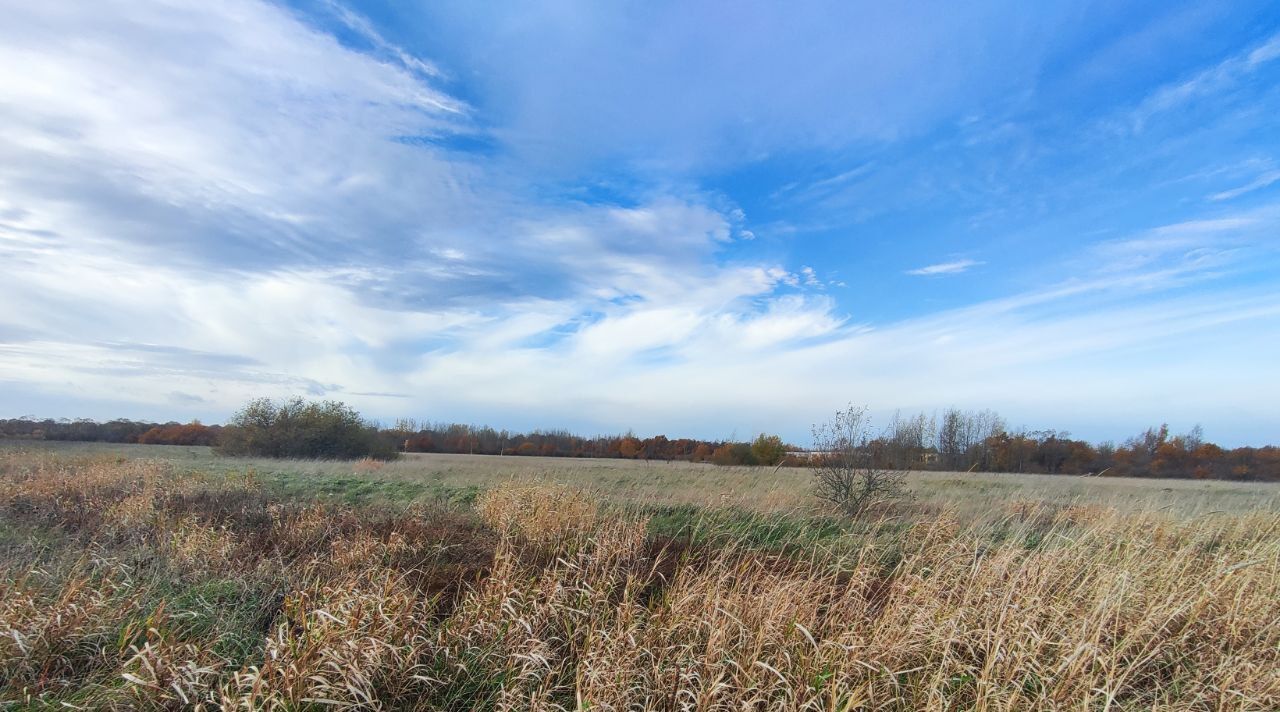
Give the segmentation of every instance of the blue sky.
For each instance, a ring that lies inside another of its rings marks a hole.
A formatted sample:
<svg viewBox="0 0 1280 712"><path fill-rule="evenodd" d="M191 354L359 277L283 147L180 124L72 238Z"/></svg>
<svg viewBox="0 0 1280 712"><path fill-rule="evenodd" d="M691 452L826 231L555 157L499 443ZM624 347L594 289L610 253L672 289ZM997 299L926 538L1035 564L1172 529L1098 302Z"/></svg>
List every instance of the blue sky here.
<svg viewBox="0 0 1280 712"><path fill-rule="evenodd" d="M809 426L847 403L867 405L881 419L894 409L995 408L1013 425L1060 428L1089 439L1120 439L1163 420L1226 444L1277 442L1280 420L1280 8L1273 3L776 3L727 3L223 2L0 3L0 365L0 414L222 420L249 397L299 395L345 399L370 416L482 422L501 427L721 437L771 431L803 443Z"/></svg>

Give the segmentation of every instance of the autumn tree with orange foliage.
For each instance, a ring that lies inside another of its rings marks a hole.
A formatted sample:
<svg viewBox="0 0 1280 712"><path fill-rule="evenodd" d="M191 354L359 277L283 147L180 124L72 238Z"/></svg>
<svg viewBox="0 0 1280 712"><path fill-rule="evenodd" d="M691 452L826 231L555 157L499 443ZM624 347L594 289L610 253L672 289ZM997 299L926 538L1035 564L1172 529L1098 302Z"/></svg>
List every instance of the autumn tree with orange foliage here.
<svg viewBox="0 0 1280 712"><path fill-rule="evenodd" d="M205 426L196 419L185 425L173 423L154 427L139 436L138 440L139 444L154 444L188 446L200 445L205 446L217 446L219 438L220 428Z"/></svg>

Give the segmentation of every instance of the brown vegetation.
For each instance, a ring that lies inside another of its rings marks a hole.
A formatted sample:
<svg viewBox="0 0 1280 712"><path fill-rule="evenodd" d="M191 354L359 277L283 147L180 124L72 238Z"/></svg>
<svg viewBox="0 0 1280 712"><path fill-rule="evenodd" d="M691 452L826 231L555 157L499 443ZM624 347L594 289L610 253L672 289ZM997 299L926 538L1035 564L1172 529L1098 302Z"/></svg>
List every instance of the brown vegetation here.
<svg viewBox="0 0 1280 712"><path fill-rule="evenodd" d="M137 443L179 445L212 445L217 443L222 427L218 425L207 426L195 421L185 425L174 422L161 424L121 419L103 422L86 419L67 420L15 418L11 419L0 419L0 438L16 440L61 441L119 443Z"/></svg>
<svg viewBox="0 0 1280 712"><path fill-rule="evenodd" d="M643 516L621 512L585 492L548 483L501 486L483 493L471 512L415 507L397 513L271 500L250 473L228 478L179 473L162 463L0 451L0 704L108 709L895 709L1274 709L1280 705L1280 515L1267 511L1178 520L1160 512L1124 514L1102 507L1010 502L998 526L965 524L944 511L912 522L868 523L827 552L784 553L741 535L722 535L715 546L657 537Z"/></svg>
<svg viewBox="0 0 1280 712"><path fill-rule="evenodd" d="M140 435L137 439L138 444L148 444L190 446L216 446L219 442L221 429L203 425L197 421L185 425L173 424L153 427Z"/></svg>

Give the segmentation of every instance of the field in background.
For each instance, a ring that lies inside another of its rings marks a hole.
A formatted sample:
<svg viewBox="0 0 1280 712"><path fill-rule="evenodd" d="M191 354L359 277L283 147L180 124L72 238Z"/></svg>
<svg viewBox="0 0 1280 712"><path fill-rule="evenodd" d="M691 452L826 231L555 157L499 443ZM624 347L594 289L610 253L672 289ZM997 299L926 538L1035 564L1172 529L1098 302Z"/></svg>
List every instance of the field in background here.
<svg viewBox="0 0 1280 712"><path fill-rule="evenodd" d="M108 453L126 458L157 458L172 462L177 468L237 474L251 471L267 485L285 495L331 498L353 503L470 501L481 491L509 481L548 481L588 490L605 499L639 506L696 505L702 507L737 507L761 513L817 514L810 492L809 472L803 468L725 467L703 463L624 460L437 454L407 454L389 464L216 457L207 447L189 447L84 443L0 443L0 449L18 447L64 453ZM915 511L927 513L950 510L969 517L1003 511L1010 501L1042 502L1057 506L1092 503L1128 511L1163 510L1185 516L1261 509L1280 510L1280 483L1269 483L982 473L914 472L907 477L916 499Z"/></svg>
<svg viewBox="0 0 1280 712"><path fill-rule="evenodd" d="M370 709L1267 710L1280 708L1280 489L1238 483L939 473L913 474L916 502L858 522L829 517L810 502L806 471L651 462L421 455L386 464L222 459L201 448L28 444L0 447L0 709Z"/></svg>

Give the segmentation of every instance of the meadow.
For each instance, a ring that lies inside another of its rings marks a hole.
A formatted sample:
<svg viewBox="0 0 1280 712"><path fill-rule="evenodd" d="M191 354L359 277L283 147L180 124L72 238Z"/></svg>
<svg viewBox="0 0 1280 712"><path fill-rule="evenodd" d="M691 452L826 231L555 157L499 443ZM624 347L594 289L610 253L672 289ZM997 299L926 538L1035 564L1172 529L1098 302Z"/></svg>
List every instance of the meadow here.
<svg viewBox="0 0 1280 712"><path fill-rule="evenodd" d="M204 448L25 443L0 446L0 709L354 709L1267 710L1280 709L1280 486L1241 483L953 473L912 473L914 500L855 520L833 516L811 500L805 470L630 461L415 454L390 463L289 461L216 457Z"/></svg>

